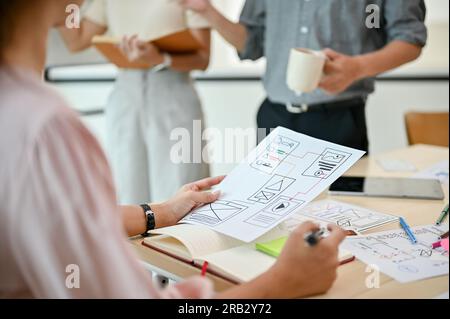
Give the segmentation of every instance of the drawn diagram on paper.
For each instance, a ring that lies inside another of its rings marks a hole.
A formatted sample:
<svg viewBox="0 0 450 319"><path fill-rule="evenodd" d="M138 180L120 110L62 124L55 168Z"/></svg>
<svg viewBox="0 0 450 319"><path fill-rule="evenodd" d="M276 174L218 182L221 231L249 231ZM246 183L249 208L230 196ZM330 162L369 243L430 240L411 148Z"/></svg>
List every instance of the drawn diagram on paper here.
<svg viewBox="0 0 450 319"><path fill-rule="evenodd" d="M272 174L277 167L299 146L299 142L284 136L278 135L272 141L260 155L255 159L251 165L254 168L268 174Z"/></svg>
<svg viewBox="0 0 450 319"><path fill-rule="evenodd" d="M324 179L328 178L331 174L339 168L352 154L345 152L332 149L326 149L316 160L316 161L309 166L303 173L302 175Z"/></svg>
<svg viewBox="0 0 450 319"><path fill-rule="evenodd" d="M266 204L278 195L285 191L285 190L295 182L295 179L279 175L274 175L255 193L251 196L248 200L264 204Z"/></svg>
<svg viewBox="0 0 450 319"><path fill-rule="evenodd" d="M219 232L246 242L253 241L285 220L316 197L355 163L362 156L364 152L309 137L284 128L277 128L254 149L224 180L217 188L221 193L220 200L215 203L198 208L184 218L182 222L207 226Z"/></svg>
<svg viewBox="0 0 450 319"><path fill-rule="evenodd" d="M299 211L297 214L305 216L315 220L321 220L328 223L333 223L345 229L352 229L361 232L378 227L387 223L398 221L398 217L383 213L378 212L357 206L335 201L327 200L323 200L311 203L307 206Z"/></svg>
<svg viewBox="0 0 450 319"><path fill-rule="evenodd" d="M443 248L433 249L431 247L432 243L436 242L439 236L447 230L443 227L431 226L422 226L411 228L418 240L418 244L412 244L409 238L403 230L386 231L366 236L348 237L342 245L343 248L349 250L359 259L368 264L376 264L380 269L384 273L403 283L448 274L449 272L449 259L448 254Z"/></svg>
<svg viewBox="0 0 450 319"><path fill-rule="evenodd" d="M244 222L257 226L265 228L270 226L274 224L282 217L283 217L299 208L304 202L291 198L285 196L281 196L275 201L266 207L261 211L252 216Z"/></svg>
<svg viewBox="0 0 450 319"><path fill-rule="evenodd" d="M216 225L221 223L227 220L240 213L249 207L233 202L219 200L215 202L204 206L195 211L195 213L189 215L186 220L196 221L208 225Z"/></svg>

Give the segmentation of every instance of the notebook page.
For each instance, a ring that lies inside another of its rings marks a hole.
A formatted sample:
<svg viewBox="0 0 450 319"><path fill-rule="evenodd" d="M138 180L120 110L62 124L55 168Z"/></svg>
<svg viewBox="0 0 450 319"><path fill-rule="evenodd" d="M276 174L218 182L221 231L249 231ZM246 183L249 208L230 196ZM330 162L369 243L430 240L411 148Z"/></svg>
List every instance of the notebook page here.
<svg viewBox="0 0 450 319"><path fill-rule="evenodd" d="M193 259L198 259L205 255L239 246L244 244L240 241L218 233L205 227L186 224L179 224L174 226L151 231L150 233L170 236L180 241L188 250ZM152 242L151 237L148 242Z"/></svg>
<svg viewBox="0 0 450 319"><path fill-rule="evenodd" d="M210 265L211 269L215 270L238 282L247 282L257 277L266 271L276 262L276 258L272 257L261 252L257 251L254 244L247 244L242 246L237 247L224 251L217 252L204 257L204 258ZM346 261L352 258L353 254L347 250L340 248L338 257L340 262Z"/></svg>
<svg viewBox="0 0 450 319"><path fill-rule="evenodd" d="M157 235L159 236L149 237L144 239L144 242L148 244L153 247L157 248L163 251L168 252L178 257L191 261L192 257L190 253L184 244L183 244L178 240L170 236L164 235Z"/></svg>

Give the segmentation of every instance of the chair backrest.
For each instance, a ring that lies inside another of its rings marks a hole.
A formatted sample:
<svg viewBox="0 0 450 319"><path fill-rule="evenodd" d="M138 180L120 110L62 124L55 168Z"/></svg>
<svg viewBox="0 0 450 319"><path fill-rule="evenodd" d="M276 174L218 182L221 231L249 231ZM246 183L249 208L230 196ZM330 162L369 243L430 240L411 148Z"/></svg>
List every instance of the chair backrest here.
<svg viewBox="0 0 450 319"><path fill-rule="evenodd" d="M410 145L419 144L425 144L449 147L449 113L424 113L410 112L405 115L406 128L409 142Z"/></svg>

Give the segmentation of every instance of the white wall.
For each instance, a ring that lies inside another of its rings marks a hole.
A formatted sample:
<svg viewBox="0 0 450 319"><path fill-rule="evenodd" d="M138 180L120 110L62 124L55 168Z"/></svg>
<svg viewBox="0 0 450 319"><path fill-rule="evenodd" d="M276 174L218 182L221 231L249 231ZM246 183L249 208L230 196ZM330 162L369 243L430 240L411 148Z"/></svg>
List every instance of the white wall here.
<svg viewBox="0 0 450 319"><path fill-rule="evenodd" d="M448 81L434 82L423 81L417 82L409 81L395 82L383 82L377 84L377 91L369 100L367 111L370 145L370 149L373 154L407 146L407 142L403 119L405 111L448 111L449 99ZM223 131L227 128L256 128L256 113L261 102L265 96L264 90L259 82L198 82L197 86L204 108L207 125ZM77 105L81 109L87 109L104 106L112 84L104 83L88 84L69 84L59 85L58 88L73 105ZM89 126L103 144L107 133L105 129L103 116L96 116L84 118L85 123ZM232 168L234 164L227 164L215 163L212 168L212 174L225 174Z"/></svg>

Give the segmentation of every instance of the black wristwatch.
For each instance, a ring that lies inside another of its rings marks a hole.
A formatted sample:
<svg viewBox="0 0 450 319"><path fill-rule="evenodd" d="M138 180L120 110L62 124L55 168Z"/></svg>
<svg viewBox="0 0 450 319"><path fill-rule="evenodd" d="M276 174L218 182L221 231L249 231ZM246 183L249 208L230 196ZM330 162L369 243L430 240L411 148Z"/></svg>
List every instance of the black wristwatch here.
<svg viewBox="0 0 450 319"><path fill-rule="evenodd" d="M151 208L148 204L143 204L139 206L143 209L143 210L146 217L146 231L142 234L140 234L144 237L148 237L148 231L155 229L155 219L154 214Z"/></svg>

